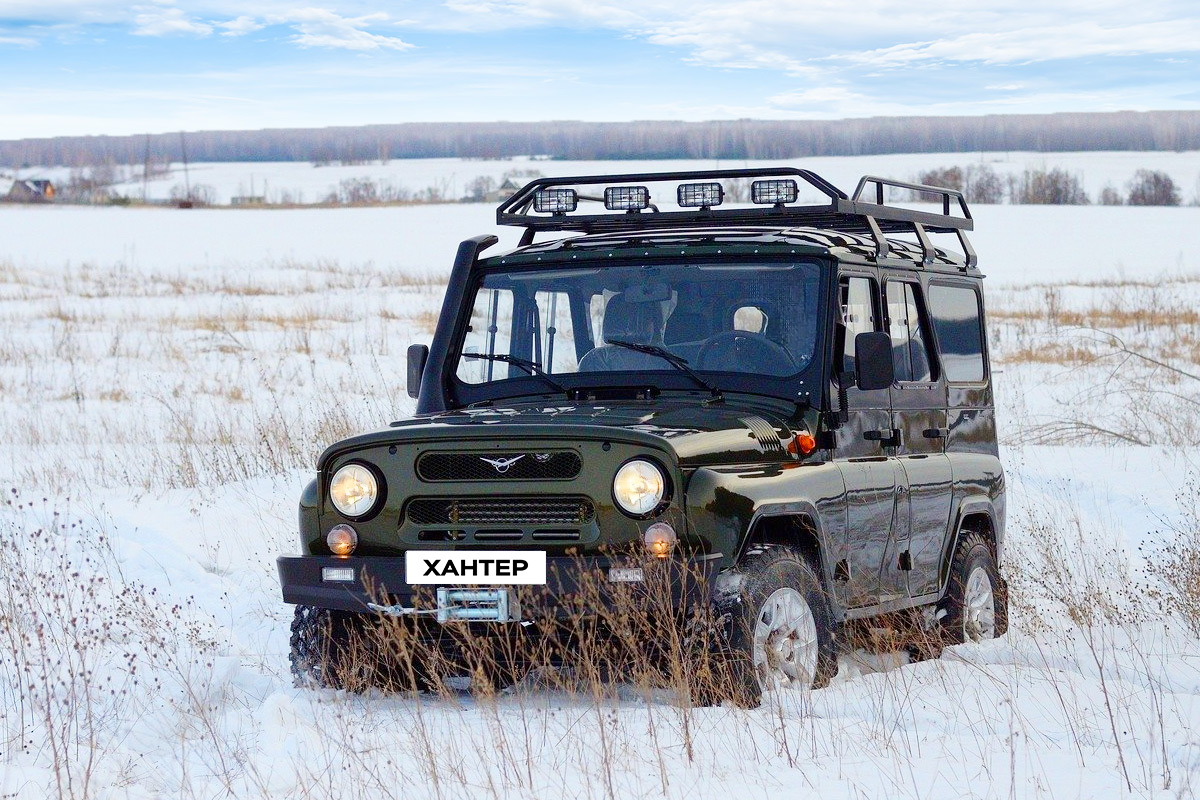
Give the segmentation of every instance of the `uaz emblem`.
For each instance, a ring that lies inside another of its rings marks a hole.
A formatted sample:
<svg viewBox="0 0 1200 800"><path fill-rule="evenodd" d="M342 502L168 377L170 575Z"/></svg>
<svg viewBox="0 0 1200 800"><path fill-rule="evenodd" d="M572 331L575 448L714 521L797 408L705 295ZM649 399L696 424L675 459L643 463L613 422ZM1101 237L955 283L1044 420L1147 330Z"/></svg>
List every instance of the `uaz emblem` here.
<svg viewBox="0 0 1200 800"><path fill-rule="evenodd" d="M493 459L481 456L481 460L491 465L500 474L504 474L516 463L526 456L522 454L509 458L501 458Z"/></svg>

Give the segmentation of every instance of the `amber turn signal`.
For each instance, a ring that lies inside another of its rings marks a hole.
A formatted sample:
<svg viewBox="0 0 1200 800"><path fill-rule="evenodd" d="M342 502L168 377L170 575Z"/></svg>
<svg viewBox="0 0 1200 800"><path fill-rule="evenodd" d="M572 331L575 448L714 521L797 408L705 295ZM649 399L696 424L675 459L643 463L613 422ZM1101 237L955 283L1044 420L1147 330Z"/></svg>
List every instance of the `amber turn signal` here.
<svg viewBox="0 0 1200 800"><path fill-rule="evenodd" d="M815 437L811 434L806 432L797 433L787 447L788 451L795 455L809 455L817 449L817 443Z"/></svg>

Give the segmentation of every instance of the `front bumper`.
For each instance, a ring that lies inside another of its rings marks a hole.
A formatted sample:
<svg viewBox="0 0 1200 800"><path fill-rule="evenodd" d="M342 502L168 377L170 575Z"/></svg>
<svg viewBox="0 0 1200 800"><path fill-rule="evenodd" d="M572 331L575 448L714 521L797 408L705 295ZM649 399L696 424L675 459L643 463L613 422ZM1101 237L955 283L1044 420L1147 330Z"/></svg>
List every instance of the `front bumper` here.
<svg viewBox="0 0 1200 800"><path fill-rule="evenodd" d="M519 596L523 619L549 616L560 617L611 608L623 598L672 609L682 609L709 602L711 583L720 562L720 555L688 559L672 559L644 564L645 580L640 582L610 581L610 568L636 566L602 556L547 557L547 583L543 586L516 586L508 587ZM369 614L368 603L435 609L437 588L460 588L464 585L446 583L443 587L407 584L404 557L281 556L276 560L285 603ZM354 582L332 582L323 580L323 568L354 568Z"/></svg>

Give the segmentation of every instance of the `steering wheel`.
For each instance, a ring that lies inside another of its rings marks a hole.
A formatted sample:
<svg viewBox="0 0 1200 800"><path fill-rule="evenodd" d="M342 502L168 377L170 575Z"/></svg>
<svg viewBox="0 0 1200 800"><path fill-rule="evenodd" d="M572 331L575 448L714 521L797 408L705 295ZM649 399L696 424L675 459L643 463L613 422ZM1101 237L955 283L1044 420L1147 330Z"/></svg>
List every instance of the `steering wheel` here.
<svg viewBox="0 0 1200 800"><path fill-rule="evenodd" d="M698 353L695 367L699 369L730 371L747 371L741 366L748 364L769 375L787 375L796 372L795 362L785 347L761 334L738 330L719 333L707 340ZM779 364L787 366L786 371L780 371Z"/></svg>

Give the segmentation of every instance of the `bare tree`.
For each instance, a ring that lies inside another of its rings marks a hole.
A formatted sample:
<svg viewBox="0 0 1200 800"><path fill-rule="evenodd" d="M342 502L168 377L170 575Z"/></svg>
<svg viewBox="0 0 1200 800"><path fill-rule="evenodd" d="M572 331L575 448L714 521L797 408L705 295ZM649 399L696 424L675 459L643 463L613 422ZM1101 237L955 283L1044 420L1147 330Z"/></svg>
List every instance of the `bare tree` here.
<svg viewBox="0 0 1200 800"><path fill-rule="evenodd" d="M1010 195L1012 202L1022 204L1085 205L1089 203L1089 199L1078 177L1059 168L1049 169L1027 169L1021 176L1010 176Z"/></svg>
<svg viewBox="0 0 1200 800"><path fill-rule="evenodd" d="M1104 187L1100 193L1098 200L1101 205L1112 206L1124 205L1125 199L1117 189L1110 184Z"/></svg>
<svg viewBox="0 0 1200 800"><path fill-rule="evenodd" d="M988 164L974 164L967 167L964 192L969 202L980 204L997 204L1003 201L1005 192L1004 183L998 174Z"/></svg>
<svg viewBox="0 0 1200 800"><path fill-rule="evenodd" d="M1135 174L1129 185L1128 204L1143 206L1178 206L1181 202L1179 190L1170 176L1164 172L1155 170L1139 169Z"/></svg>
<svg viewBox="0 0 1200 800"><path fill-rule="evenodd" d="M493 177L485 175L481 175L468 181L465 187L466 193L463 199L470 202L482 202L486 199L488 195L496 189L496 182Z"/></svg>

